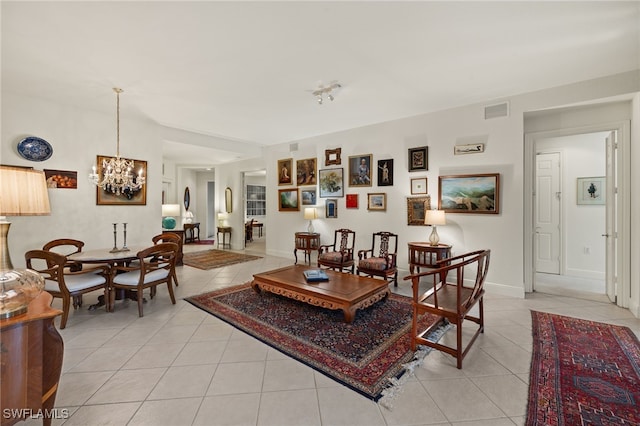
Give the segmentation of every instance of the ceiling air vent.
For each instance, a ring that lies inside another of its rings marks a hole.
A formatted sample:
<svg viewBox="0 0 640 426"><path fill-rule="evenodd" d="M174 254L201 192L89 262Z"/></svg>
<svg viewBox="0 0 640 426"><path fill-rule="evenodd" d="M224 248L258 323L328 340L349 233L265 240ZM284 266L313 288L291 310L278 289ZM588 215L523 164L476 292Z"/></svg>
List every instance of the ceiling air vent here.
<svg viewBox="0 0 640 426"><path fill-rule="evenodd" d="M502 117L505 117L509 115L509 105L508 101L503 103L486 106L484 110L484 114L485 120Z"/></svg>

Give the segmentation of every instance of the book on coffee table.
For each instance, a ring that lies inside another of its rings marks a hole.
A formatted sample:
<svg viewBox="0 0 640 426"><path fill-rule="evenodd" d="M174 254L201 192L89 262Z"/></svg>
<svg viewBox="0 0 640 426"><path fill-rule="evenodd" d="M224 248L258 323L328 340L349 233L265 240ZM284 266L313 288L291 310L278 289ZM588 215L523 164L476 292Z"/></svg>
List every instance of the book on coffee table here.
<svg viewBox="0 0 640 426"><path fill-rule="evenodd" d="M305 270L303 273L307 282L317 282L328 281L329 279L328 275L323 271L319 269L316 269L312 270Z"/></svg>

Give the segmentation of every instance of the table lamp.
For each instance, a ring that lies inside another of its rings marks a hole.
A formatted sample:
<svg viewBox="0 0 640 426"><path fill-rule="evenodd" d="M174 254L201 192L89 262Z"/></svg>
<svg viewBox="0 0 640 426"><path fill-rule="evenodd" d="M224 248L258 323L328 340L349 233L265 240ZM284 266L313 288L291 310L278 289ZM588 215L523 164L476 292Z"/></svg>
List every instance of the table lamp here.
<svg viewBox="0 0 640 426"><path fill-rule="evenodd" d="M194 215L191 211L187 210L184 215L184 223L190 224L193 221Z"/></svg>
<svg viewBox="0 0 640 426"><path fill-rule="evenodd" d="M6 220L6 216L21 216L44 215L50 214L50 207L45 176L44 172L22 167L0 166L0 318L10 318L27 312L29 302L37 297L43 291L45 280L41 275L34 271L27 269L14 269L8 247L8 234L11 223Z"/></svg>
<svg viewBox="0 0 640 426"><path fill-rule="evenodd" d="M316 208L310 207L312 208L305 208L304 213L304 219L309 220L309 224L307 229L309 234L310 233L314 233L314 228L312 223L313 219L317 219L317 212Z"/></svg>
<svg viewBox="0 0 640 426"><path fill-rule="evenodd" d="M446 225L445 210L427 210L425 213L425 217L424 224L432 226L432 231L429 237L429 241L431 246L437 246L439 243L439 234L438 236L436 225Z"/></svg>
<svg viewBox="0 0 640 426"><path fill-rule="evenodd" d="M222 227L225 226L225 221L227 218L227 213L223 212L219 212L217 215L218 221L218 227Z"/></svg>
<svg viewBox="0 0 640 426"><path fill-rule="evenodd" d="M180 204L162 204L162 214L163 218L162 223L162 227L165 229L175 229L176 223L175 216L180 216Z"/></svg>

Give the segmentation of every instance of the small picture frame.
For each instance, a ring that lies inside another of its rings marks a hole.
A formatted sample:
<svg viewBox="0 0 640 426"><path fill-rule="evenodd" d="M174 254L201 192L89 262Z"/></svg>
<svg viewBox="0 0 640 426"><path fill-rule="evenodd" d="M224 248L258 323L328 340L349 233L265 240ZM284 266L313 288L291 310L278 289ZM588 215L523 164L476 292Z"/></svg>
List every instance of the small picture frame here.
<svg viewBox="0 0 640 426"><path fill-rule="evenodd" d="M426 211L431 209L431 197L428 195L423 197L407 197L407 224L410 226L426 226L424 222Z"/></svg>
<svg viewBox="0 0 640 426"><path fill-rule="evenodd" d="M377 183L378 181L378 186L393 186L393 165L394 159L386 159L384 160L378 160L377 164L378 168L378 178Z"/></svg>
<svg viewBox="0 0 640 426"><path fill-rule="evenodd" d="M282 189L278 190L278 201L279 211L299 211L300 207L299 192L297 188L291 188L289 189Z"/></svg>
<svg viewBox="0 0 640 426"><path fill-rule="evenodd" d="M325 166L336 165L340 165L341 163L341 148L338 148L334 149L329 149L325 150Z"/></svg>
<svg viewBox="0 0 640 426"><path fill-rule="evenodd" d="M358 194L347 194L346 197L346 208L351 209L358 209Z"/></svg>
<svg viewBox="0 0 640 426"><path fill-rule="evenodd" d="M313 185L317 184L317 158L306 158L308 159L296 160L296 181L298 186Z"/></svg>
<svg viewBox="0 0 640 426"><path fill-rule="evenodd" d="M337 218L338 216L338 212L337 199L329 199L325 200L325 214L326 218Z"/></svg>
<svg viewBox="0 0 640 426"><path fill-rule="evenodd" d="M47 188L68 189L77 189L77 171L72 171L54 170L44 169L45 178L46 180Z"/></svg>
<svg viewBox="0 0 640 426"><path fill-rule="evenodd" d="M278 185L293 185L292 179L293 174L294 176L293 165L293 159L291 158L284 159L278 160Z"/></svg>
<svg viewBox="0 0 640 426"><path fill-rule="evenodd" d="M410 172L415 171L428 171L428 146L412 148L408 149L408 163Z"/></svg>
<svg viewBox="0 0 640 426"><path fill-rule="evenodd" d="M317 189L314 188L310 189L301 189L301 193L302 205L306 206L307 205L316 205L317 203L316 199L317 200L316 190Z"/></svg>
<svg viewBox="0 0 640 426"><path fill-rule="evenodd" d="M344 193L343 168L334 168L332 169L321 169L319 172L319 184L320 198L335 197L343 197Z"/></svg>
<svg viewBox="0 0 640 426"><path fill-rule="evenodd" d="M472 154L476 153L480 153L484 152L485 143L472 143L474 144L456 145L454 147L454 155Z"/></svg>
<svg viewBox="0 0 640 426"><path fill-rule="evenodd" d="M412 178L411 181L411 193L412 195L421 194L427 194L428 190L427 189L427 177L422 177L418 178Z"/></svg>
<svg viewBox="0 0 640 426"><path fill-rule="evenodd" d="M386 211L386 193L367 193L367 209L377 211Z"/></svg>
<svg viewBox="0 0 640 426"><path fill-rule="evenodd" d="M349 156L349 187L367 187L372 186L371 172L372 154L365 155Z"/></svg>
<svg viewBox="0 0 640 426"><path fill-rule="evenodd" d="M585 177L577 178L577 205L606 205L606 177L602 176L600 177Z"/></svg>

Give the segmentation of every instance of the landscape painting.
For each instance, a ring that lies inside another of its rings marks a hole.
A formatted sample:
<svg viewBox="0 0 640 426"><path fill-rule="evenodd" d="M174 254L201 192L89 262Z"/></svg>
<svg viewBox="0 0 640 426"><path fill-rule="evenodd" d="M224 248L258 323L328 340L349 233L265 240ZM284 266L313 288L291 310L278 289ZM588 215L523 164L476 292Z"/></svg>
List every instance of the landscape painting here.
<svg viewBox="0 0 640 426"><path fill-rule="evenodd" d="M476 175L465 175L443 176L439 176L439 195L438 210L444 210L448 213L464 213L499 214L499 186L500 174L478 174Z"/></svg>

